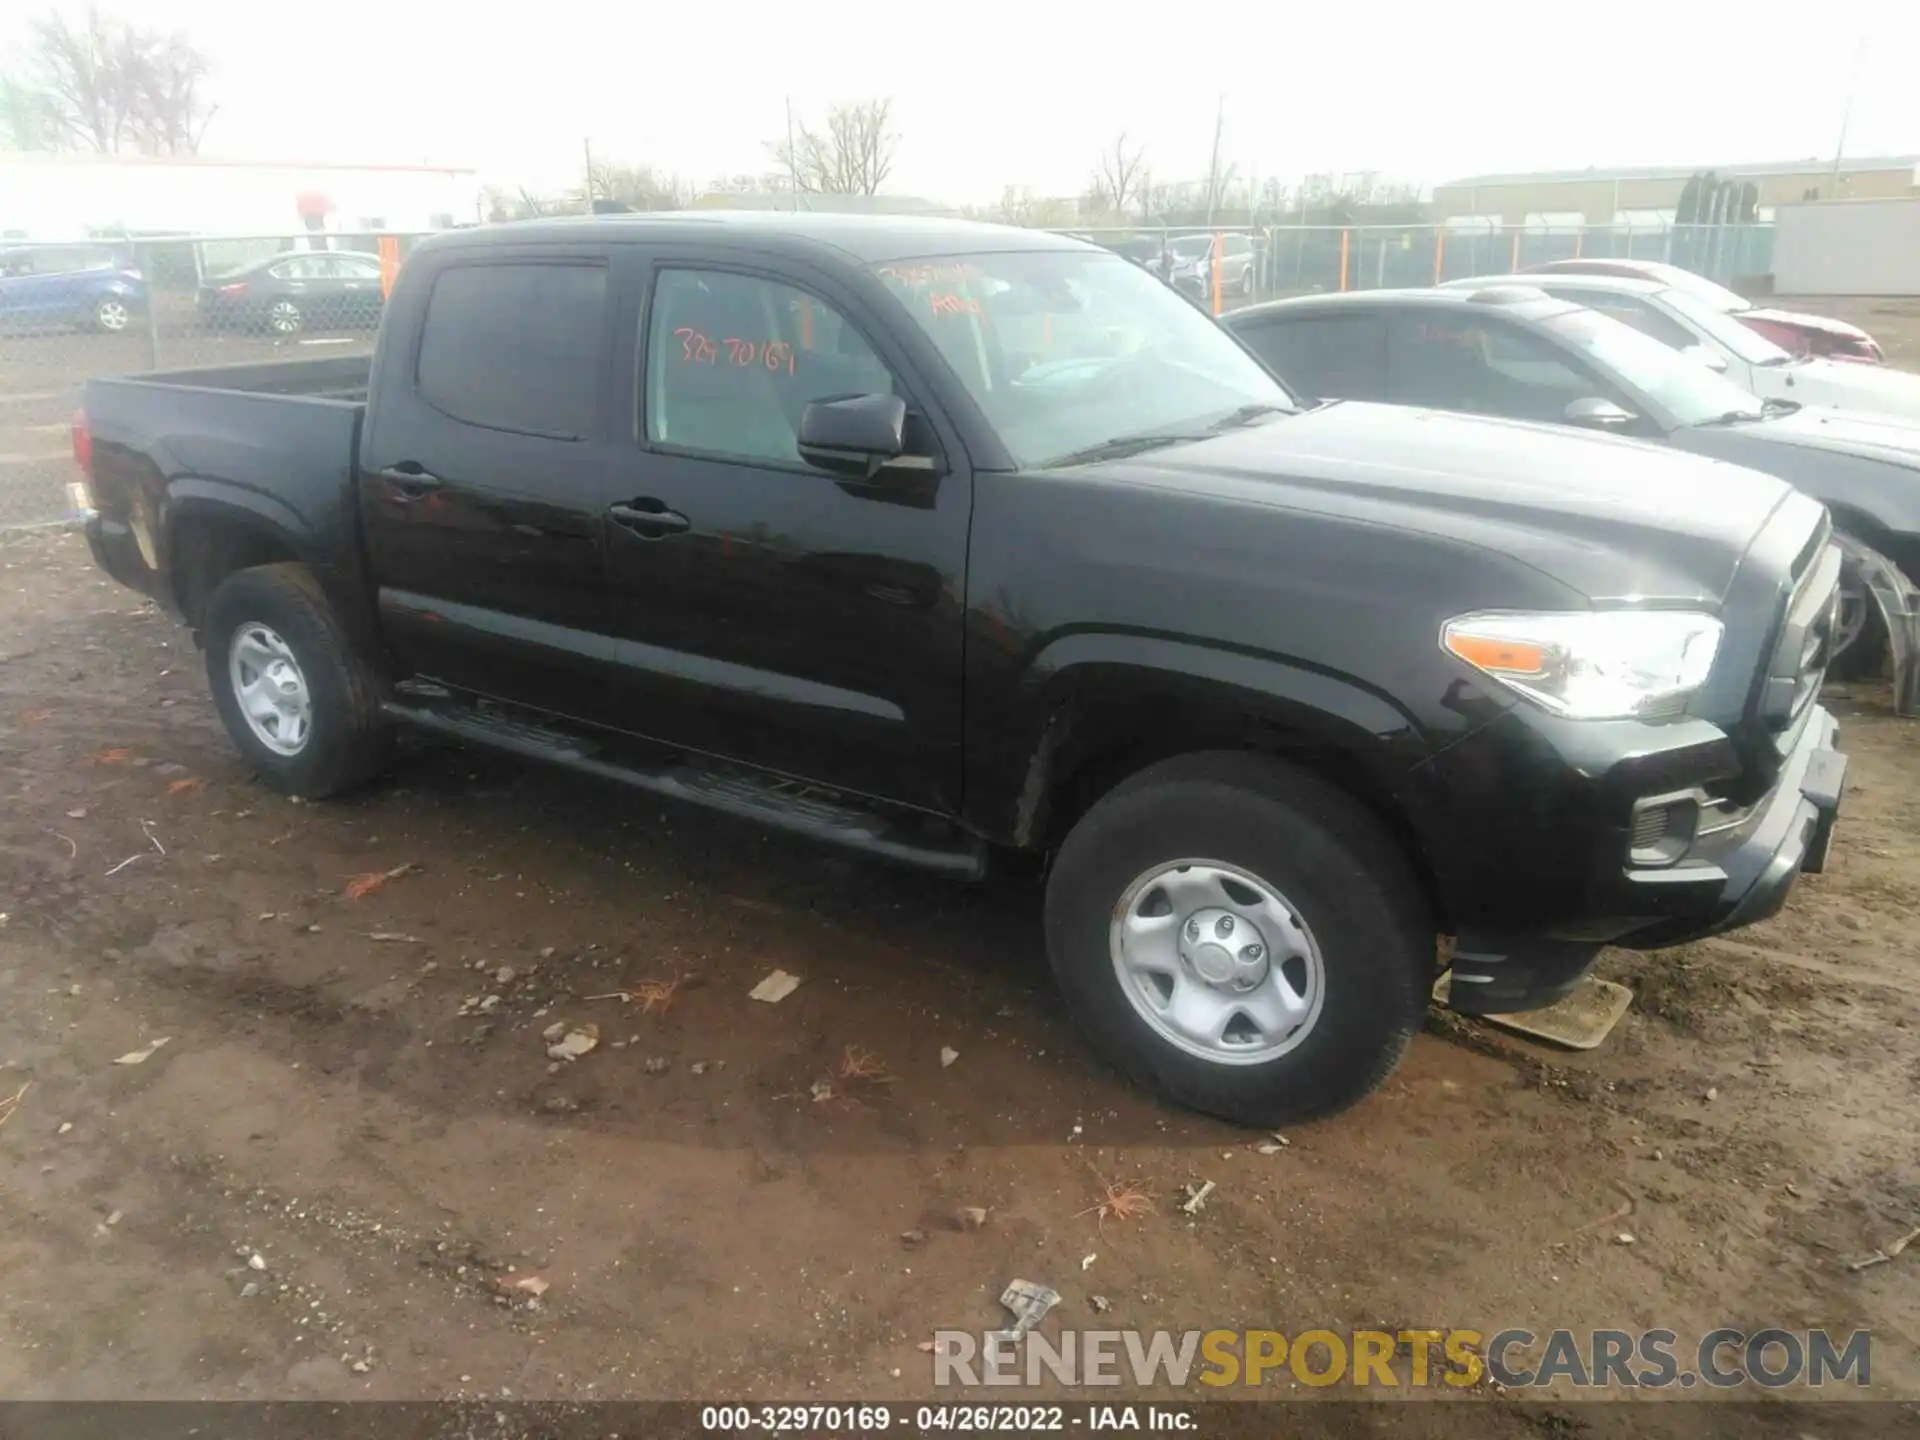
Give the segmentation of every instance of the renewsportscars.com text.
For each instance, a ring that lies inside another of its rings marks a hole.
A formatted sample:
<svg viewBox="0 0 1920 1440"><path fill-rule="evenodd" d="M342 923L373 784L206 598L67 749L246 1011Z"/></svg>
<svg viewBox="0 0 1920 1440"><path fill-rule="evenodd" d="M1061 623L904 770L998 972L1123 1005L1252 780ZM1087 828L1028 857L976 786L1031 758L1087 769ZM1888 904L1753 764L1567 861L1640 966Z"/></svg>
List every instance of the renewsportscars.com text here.
<svg viewBox="0 0 1920 1440"><path fill-rule="evenodd" d="M1719 1328L1686 1342L1671 1329L1534 1332L1515 1328L1489 1333L1472 1329L1306 1330L1292 1335L1272 1330L1154 1331L1068 1330L1055 1339L1035 1330L1018 1343L1004 1332L938 1331L931 1358L935 1385L960 1387L1059 1384L1082 1386L1256 1387L1282 1383L1369 1388L1469 1387L1485 1380L1518 1390L1560 1386L1608 1389L1714 1388L1868 1385L1871 1379L1871 1333Z"/></svg>

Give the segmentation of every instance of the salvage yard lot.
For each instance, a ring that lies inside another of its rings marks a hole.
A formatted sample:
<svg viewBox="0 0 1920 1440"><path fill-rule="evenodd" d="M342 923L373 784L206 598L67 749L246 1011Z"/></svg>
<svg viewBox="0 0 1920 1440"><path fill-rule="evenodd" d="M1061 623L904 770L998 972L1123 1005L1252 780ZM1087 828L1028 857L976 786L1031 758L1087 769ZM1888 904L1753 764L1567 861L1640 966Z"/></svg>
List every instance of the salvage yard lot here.
<svg viewBox="0 0 1920 1440"><path fill-rule="evenodd" d="M1055 1286L1065 1301L1044 1328L1381 1327L1873 1328L1873 1391L1920 1397L1920 1250L1856 1273L1847 1265L1920 1224L1920 1001L1912 984L1920 948L1920 726L1895 720L1877 687L1832 691L1853 770L1829 874L1802 882L1784 915L1732 938L1603 965L1639 992L1630 1016L1598 1052L1568 1056L1438 1017L1384 1091L1345 1115L1288 1133L1286 1147L1152 1102L1102 1069L1072 1032L1047 979L1032 881L958 888L493 756L417 747L381 786L341 804L295 805L252 784L220 731L187 633L93 571L79 537L48 530L0 537L0 1103L0 1202L0 1394L12 1398L904 1398L930 1395L930 1333L1003 1324L996 1296L1016 1276ZM600 1045L575 1063L549 1061L544 1030L593 1023ZM1092 1208L1108 1183L1138 1184L1154 1211L1102 1222ZM773 1006L746 996L776 966L803 983ZM1483 1389L1489 1435L1537 1433ZM1198 1217L1176 1210L1185 1185L1216 1184ZM620 1000L650 982L679 982L667 1004ZM843 1079L850 1046L884 1070ZM960 1207L987 1207L984 1228L960 1226Z"/></svg>

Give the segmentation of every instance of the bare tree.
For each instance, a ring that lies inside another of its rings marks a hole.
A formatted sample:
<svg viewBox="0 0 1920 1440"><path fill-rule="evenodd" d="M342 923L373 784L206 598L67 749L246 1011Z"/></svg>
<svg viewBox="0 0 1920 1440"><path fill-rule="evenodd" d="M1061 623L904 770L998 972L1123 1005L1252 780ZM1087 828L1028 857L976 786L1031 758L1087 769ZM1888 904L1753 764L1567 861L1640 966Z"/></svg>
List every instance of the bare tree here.
<svg viewBox="0 0 1920 1440"><path fill-rule="evenodd" d="M214 109L202 91L211 66L184 34L137 27L90 8L81 19L69 19L53 11L29 23L25 72L0 79L0 118L10 142L23 148L82 149L103 153L186 154L196 152Z"/></svg>
<svg viewBox="0 0 1920 1440"><path fill-rule="evenodd" d="M600 208L635 212L679 209L687 200L686 188L677 175L663 173L650 166L595 160L586 178L591 189L586 208Z"/></svg>
<svg viewBox="0 0 1920 1440"><path fill-rule="evenodd" d="M9 75L0 75L0 147L20 151L42 151L57 148L60 132L58 117L47 96L20 78Z"/></svg>
<svg viewBox="0 0 1920 1440"><path fill-rule="evenodd" d="M1124 216L1130 204L1139 202L1147 177L1144 166L1144 146L1129 146L1127 134L1123 130L1099 158L1089 184L1088 196L1103 212Z"/></svg>
<svg viewBox="0 0 1920 1440"><path fill-rule="evenodd" d="M791 140L783 139L770 146L775 159L801 192L818 194L875 195L891 173L898 136L891 132L891 98L879 98L834 105L828 110L824 126L817 129L803 122L796 123Z"/></svg>
<svg viewBox="0 0 1920 1440"><path fill-rule="evenodd" d="M1049 228L1062 229L1074 224L1077 218L1074 203L1068 198L1036 196L1029 187L1006 185L999 203L991 209L989 218L1005 224L1031 228Z"/></svg>

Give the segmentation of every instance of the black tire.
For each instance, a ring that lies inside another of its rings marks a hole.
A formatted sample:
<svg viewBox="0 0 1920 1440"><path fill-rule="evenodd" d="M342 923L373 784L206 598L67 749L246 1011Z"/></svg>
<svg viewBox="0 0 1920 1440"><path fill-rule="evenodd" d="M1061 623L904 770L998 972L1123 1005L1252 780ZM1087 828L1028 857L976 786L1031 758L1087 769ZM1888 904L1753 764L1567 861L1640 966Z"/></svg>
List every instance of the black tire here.
<svg viewBox="0 0 1920 1440"><path fill-rule="evenodd" d="M1843 592L1851 588L1857 589L1859 602L1864 608L1862 622L1852 641L1835 653L1828 665L1828 676L1839 681L1875 678L1883 672L1888 651L1888 637L1884 617L1877 602L1865 586L1854 560L1849 556L1843 560L1840 582Z"/></svg>
<svg viewBox="0 0 1920 1440"><path fill-rule="evenodd" d="M1127 1077L1186 1106L1249 1126L1270 1127L1338 1111L1381 1085L1423 1021L1436 968L1434 927L1420 886L1394 840L1376 818L1344 793L1300 769L1260 756L1222 752L1184 756L1152 766L1119 785L1090 809L1067 836L1052 870L1046 900L1046 933L1051 964L1072 1015L1098 1051ZM1317 942L1324 962L1324 996L1317 1020L1295 1048L1255 1065L1208 1060L1178 1047L1147 1024L1123 988L1110 953L1110 925L1128 886L1149 870L1185 858L1206 858L1254 874L1286 898Z"/></svg>
<svg viewBox="0 0 1920 1440"><path fill-rule="evenodd" d="M1251 298L1256 293L1255 274L1253 267L1249 266L1244 268L1241 276L1238 293L1243 298Z"/></svg>
<svg viewBox="0 0 1920 1440"><path fill-rule="evenodd" d="M265 784L282 793L316 800L362 784L382 767L389 753L390 729L380 710L384 686L377 672L355 651L310 569L298 563L278 563L235 572L223 581L211 596L202 630L207 672L218 712L232 740ZM250 625L265 626L286 643L305 682L310 700L310 732L297 754L281 754L262 741L244 715L232 678L230 660L235 633Z"/></svg>
<svg viewBox="0 0 1920 1440"><path fill-rule="evenodd" d="M271 302L264 313L266 327L270 333L282 336L291 336L299 333L305 328L306 318L300 306L290 299L282 299Z"/></svg>

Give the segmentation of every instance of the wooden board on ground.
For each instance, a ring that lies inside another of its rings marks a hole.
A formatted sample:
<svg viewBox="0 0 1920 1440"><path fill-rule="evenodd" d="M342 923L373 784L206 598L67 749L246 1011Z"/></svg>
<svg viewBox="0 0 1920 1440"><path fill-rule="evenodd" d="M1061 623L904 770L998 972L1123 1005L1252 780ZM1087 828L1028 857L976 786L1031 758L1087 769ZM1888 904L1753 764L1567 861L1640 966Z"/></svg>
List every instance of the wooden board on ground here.
<svg viewBox="0 0 1920 1440"><path fill-rule="evenodd" d="M1564 998L1546 1009L1512 1014L1496 1014L1474 1017L1523 1035L1574 1050L1591 1050L1602 1043L1631 1006L1633 995L1627 987L1588 975ZM1451 978L1450 972L1441 976L1432 990L1436 1003L1446 1004Z"/></svg>

